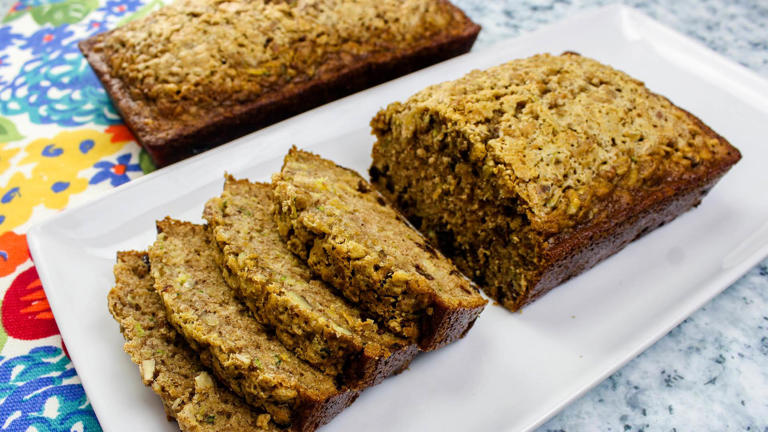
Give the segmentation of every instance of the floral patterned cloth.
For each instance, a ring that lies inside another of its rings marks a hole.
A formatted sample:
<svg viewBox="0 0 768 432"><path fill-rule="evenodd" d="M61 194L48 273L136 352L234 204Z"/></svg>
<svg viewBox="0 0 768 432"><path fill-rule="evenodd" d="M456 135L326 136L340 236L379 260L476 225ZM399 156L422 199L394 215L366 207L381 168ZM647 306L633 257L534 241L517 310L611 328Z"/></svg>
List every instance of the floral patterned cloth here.
<svg viewBox="0 0 768 432"><path fill-rule="evenodd" d="M101 431L100 427L67 354L27 247L25 234L30 224L82 200L91 199L152 169L151 163L122 122L105 91L77 47L77 41L147 14L163 4L159 0L19 0L0 21L0 296L0 430L19 431Z"/></svg>

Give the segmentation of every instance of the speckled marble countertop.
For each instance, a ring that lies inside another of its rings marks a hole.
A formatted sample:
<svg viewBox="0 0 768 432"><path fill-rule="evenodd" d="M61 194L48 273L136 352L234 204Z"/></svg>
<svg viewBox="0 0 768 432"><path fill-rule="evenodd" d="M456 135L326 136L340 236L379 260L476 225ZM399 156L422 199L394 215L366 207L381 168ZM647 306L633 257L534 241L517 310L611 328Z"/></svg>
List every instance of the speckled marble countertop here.
<svg viewBox="0 0 768 432"><path fill-rule="evenodd" d="M539 431L749 431L768 432L768 260L765 260L642 354L540 427ZM768 1L692 0L661 1L621 1L702 43L768 78ZM452 0L484 28L474 48L481 49L500 40L534 30L541 26L567 17L575 12L617 2L601 0Z"/></svg>

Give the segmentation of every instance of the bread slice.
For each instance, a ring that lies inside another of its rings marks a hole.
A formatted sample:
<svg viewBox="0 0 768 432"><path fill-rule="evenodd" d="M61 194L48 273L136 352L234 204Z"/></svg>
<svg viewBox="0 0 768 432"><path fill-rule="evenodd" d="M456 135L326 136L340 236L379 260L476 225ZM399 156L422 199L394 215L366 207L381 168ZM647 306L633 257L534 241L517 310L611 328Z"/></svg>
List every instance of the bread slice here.
<svg viewBox="0 0 768 432"><path fill-rule="evenodd" d="M481 29L446 0L308 0L286 1L251 0L177 0L146 17L80 42L79 46L106 89L125 122L159 167L200 152L269 124L335 99L468 51Z"/></svg>
<svg viewBox="0 0 768 432"><path fill-rule="evenodd" d="M281 172L273 177L276 218L280 233L292 251L307 261L310 268L324 280L336 287L345 297L373 315L392 331L417 342L424 351L434 349L464 336L486 304L474 285L457 270L454 265L435 249L373 190L370 184L356 173L310 153L292 148L286 158Z"/></svg>
<svg viewBox="0 0 768 432"><path fill-rule="evenodd" d="M216 242L223 251L222 272L229 284L237 289L258 320L274 329L278 339L298 356L330 375L337 376L348 385L362 387L377 383L389 375L406 367L418 352L416 345L385 331L342 298L332 292L332 288L312 276L309 268L297 257L290 252L280 238L274 221L271 185L262 183L253 183L227 176L222 196L209 200L205 207L204 217L208 222Z"/></svg>
<svg viewBox="0 0 768 432"><path fill-rule="evenodd" d="M395 103L378 113L371 123L378 142L374 143L371 179L375 186L493 298L514 311L623 248L626 244L696 206L724 173L740 159L739 151L698 119L623 72L570 52L558 56L538 55L469 74L457 80L428 87L402 103Z"/></svg>
<svg viewBox="0 0 768 432"><path fill-rule="evenodd" d="M155 281L155 287L165 307L169 321L200 354L201 359L229 387L253 406L262 407L271 414L274 421L281 425L290 425L297 430L312 430L328 421L357 397L357 391L337 388L332 377L320 373L291 353L253 318L249 310L235 297L235 293L224 281L215 256L218 251L204 226L167 219L157 222L158 238L149 250L151 273Z"/></svg>
<svg viewBox="0 0 768 432"><path fill-rule="evenodd" d="M124 349L138 366L142 379L161 399L169 418L175 418L183 432L249 431L280 431L266 412L256 410L214 381L199 361L196 354L168 322L159 296L154 289L154 280L150 274L148 257L145 252L117 252L117 261L114 267L115 286L108 295L109 310L117 322L126 341Z"/></svg>

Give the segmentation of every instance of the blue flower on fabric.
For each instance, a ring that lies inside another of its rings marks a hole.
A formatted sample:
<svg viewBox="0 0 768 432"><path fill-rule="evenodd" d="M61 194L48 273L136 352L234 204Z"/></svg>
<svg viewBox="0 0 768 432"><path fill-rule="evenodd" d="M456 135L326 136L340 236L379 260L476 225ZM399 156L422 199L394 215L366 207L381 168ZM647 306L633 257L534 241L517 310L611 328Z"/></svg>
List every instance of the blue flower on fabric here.
<svg viewBox="0 0 768 432"><path fill-rule="evenodd" d="M145 1L143 0L107 0L103 6L98 10L104 10L116 16L123 16L127 13L135 11L144 5Z"/></svg>
<svg viewBox="0 0 768 432"><path fill-rule="evenodd" d="M9 55L10 54L4 54L0 53L0 72L1 72L3 68L9 67L11 64L11 59ZM1 87L7 83L4 78L2 73L0 73L0 87Z"/></svg>
<svg viewBox="0 0 768 432"><path fill-rule="evenodd" d="M24 43L19 47L22 49L29 49L33 55L39 55L45 53L54 53L60 51L67 45L72 45L72 41L66 41L73 36L74 32L65 25L64 26L54 27L46 26L38 30L28 37L24 39Z"/></svg>
<svg viewBox="0 0 768 432"><path fill-rule="evenodd" d="M0 88L0 115L17 115L27 113L32 123L45 124L55 123L61 126L78 126L90 123L108 125L120 123L120 118L103 87L82 55L75 44L71 43L56 51L45 52L27 61L22 65L18 74L12 81Z"/></svg>
<svg viewBox="0 0 768 432"><path fill-rule="evenodd" d="M33 430L42 431L70 431L74 430L95 431L100 430L98 422L81 385L70 383L76 374L72 364L59 347L52 346L35 347L26 354L15 357L0 357L0 424L4 430L23 431Z"/></svg>
<svg viewBox="0 0 768 432"><path fill-rule="evenodd" d="M94 167L100 170L90 179L89 184L97 184L109 179L112 186L115 187L130 181L130 178L127 173L130 172L142 172L139 163L133 164L129 163L132 157L131 152L118 156L116 163L108 161L100 161L94 164Z"/></svg>
<svg viewBox="0 0 768 432"><path fill-rule="evenodd" d="M100 7L93 12L89 17L91 19L86 30L89 36L98 33L102 32L115 27L122 23L123 19L129 16L145 5L145 0L109 0L101 3Z"/></svg>
<svg viewBox="0 0 768 432"><path fill-rule="evenodd" d="M10 62L11 60L8 54L0 54L0 69L10 66ZM1 74L0 73L0 86L1 86L7 83L3 80L3 78Z"/></svg>
<svg viewBox="0 0 768 432"><path fill-rule="evenodd" d="M86 31L90 35L94 33L100 33L104 31L105 29L106 21L93 19L88 22Z"/></svg>
<svg viewBox="0 0 768 432"><path fill-rule="evenodd" d="M12 32L12 27L8 25L4 26L0 26L0 51L1 51L13 45L14 45L14 41L24 39L23 35Z"/></svg>

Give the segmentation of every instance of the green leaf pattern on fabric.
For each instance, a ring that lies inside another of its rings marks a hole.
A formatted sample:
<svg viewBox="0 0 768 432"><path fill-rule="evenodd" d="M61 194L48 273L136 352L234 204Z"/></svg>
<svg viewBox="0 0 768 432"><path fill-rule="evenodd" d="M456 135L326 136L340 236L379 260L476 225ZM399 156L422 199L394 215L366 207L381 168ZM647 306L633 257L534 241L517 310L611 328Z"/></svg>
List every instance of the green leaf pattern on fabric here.
<svg viewBox="0 0 768 432"><path fill-rule="evenodd" d="M79 22L85 18L89 13L98 7L98 0L71 0L60 3L48 4L35 7L31 11L31 15L37 24L43 25L47 23L57 26L65 24L74 24Z"/></svg>
<svg viewBox="0 0 768 432"><path fill-rule="evenodd" d="M2 350L6 343L8 338L7 334L2 326L2 323L0 323L0 352L2 352Z"/></svg>
<svg viewBox="0 0 768 432"><path fill-rule="evenodd" d="M20 140L24 138L18 131L14 123L9 119L4 117L0 117L0 143L5 143Z"/></svg>
<svg viewBox="0 0 768 432"><path fill-rule="evenodd" d="M143 173L147 174L156 170L156 167L149 154L142 148L139 155L139 165Z"/></svg>

